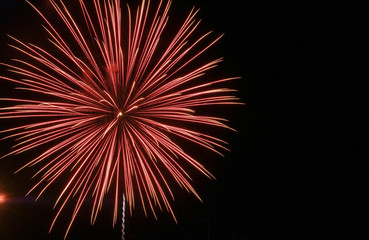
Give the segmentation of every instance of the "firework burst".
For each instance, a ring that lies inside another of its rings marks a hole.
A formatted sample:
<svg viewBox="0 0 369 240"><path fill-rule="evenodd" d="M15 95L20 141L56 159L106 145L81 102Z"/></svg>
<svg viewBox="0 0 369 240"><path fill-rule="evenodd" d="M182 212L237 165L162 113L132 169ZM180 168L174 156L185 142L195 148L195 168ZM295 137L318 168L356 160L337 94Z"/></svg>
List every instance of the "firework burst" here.
<svg viewBox="0 0 369 240"><path fill-rule="evenodd" d="M66 204L74 197L75 205L67 234L86 197L93 197L91 223L94 223L108 191L113 191L115 197L113 225L117 220L119 200L124 193L131 213L137 203L155 215L155 209L166 209L175 218L171 205L174 198L171 188L174 183L200 198L191 184L191 179L183 164L190 165L208 177L213 178L205 167L183 150L174 139L181 138L220 154L219 149L225 149L225 142L198 129L204 126L226 128L225 119L197 114L196 109L204 106L238 104L238 99L232 95L233 90L216 86L236 78L229 78L210 80L204 77L205 73L216 66L223 59L218 59L202 64L196 62L205 51L221 38L208 39L211 32L195 37L199 21L194 18L198 12L193 8L177 30L168 35L166 29L171 1L158 3L153 9L149 1L143 0L134 13L128 5L121 12L120 0L94 1L87 3L79 0L82 22L78 21L63 3L50 1L68 34L60 32L35 6L31 5L43 19L51 42L59 54L54 54L45 48L23 42L13 37L14 42L11 46L25 55L25 60L16 59L13 64L3 64L18 76L13 78L4 76L0 78L18 84L22 90L30 91L35 98L1 98L9 102L15 102L14 106L1 108L0 117L8 119L22 119L22 125L2 131L19 141L8 155L16 155L34 149L44 150L20 169L36 165L41 167L34 175L39 179L29 193L37 191L39 196L59 178L65 178L67 181L55 203L57 210L51 229Z"/></svg>

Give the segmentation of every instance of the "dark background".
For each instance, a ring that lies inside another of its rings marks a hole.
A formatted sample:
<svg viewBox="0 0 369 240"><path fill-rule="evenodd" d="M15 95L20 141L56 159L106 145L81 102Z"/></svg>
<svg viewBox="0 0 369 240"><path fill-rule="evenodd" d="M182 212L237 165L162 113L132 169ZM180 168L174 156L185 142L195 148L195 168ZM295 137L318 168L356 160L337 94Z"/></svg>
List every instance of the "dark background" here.
<svg viewBox="0 0 369 240"><path fill-rule="evenodd" d="M227 34L209 53L226 58L220 69L228 76L242 76L231 86L239 90L238 95L247 105L229 108L227 115L233 128L237 129L238 133L223 132L222 136L228 141L231 152L225 154L224 158L210 155L209 170L218 178L214 182L197 176L194 184L203 199L203 204L189 194L178 191L174 207L179 223L175 224L167 213L159 214L158 222L150 215L147 219L140 210L134 211L134 216L127 219L127 239L176 239L203 240L274 239L351 239L359 237L366 240L369 236L368 144L369 36L369 4L359 4L349 1L327 5L320 3L293 3L268 1L178 0L173 2L173 11L178 14L184 8L183 17L193 5L199 6L203 29L213 29L216 34ZM46 195L34 204L32 197L22 198L32 184L28 179L32 175L26 171L15 175L11 175L21 164L14 158L0 160L0 190L9 193L13 201L0 206L0 239L62 239L69 217L62 218L51 233L47 233L53 216L52 207L56 195ZM28 41L38 43L47 34L40 30L41 19L24 1L0 0L0 62L8 62L14 51L6 45L10 41L5 34L24 37ZM104 208L94 227L89 225L89 206L82 210L69 235L69 239L120 239L120 227L111 228L111 208ZM4 142L1 148L2 155L8 151L10 142ZM1 81L1 93L8 91L6 83ZM3 75L7 68L1 66L0 70Z"/></svg>

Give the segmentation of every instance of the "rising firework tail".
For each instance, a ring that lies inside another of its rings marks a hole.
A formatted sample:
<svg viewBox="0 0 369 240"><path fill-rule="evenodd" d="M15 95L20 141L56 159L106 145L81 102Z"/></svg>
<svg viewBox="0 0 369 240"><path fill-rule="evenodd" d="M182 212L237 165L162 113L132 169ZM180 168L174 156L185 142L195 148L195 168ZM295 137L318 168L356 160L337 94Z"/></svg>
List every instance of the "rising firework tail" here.
<svg viewBox="0 0 369 240"><path fill-rule="evenodd" d="M200 22L196 17L199 11L193 8L174 34L167 34L166 29L168 24L171 1L161 1L156 4L143 0L135 12L128 6L121 7L121 0L92 1L88 3L79 0L82 22L77 20L62 1L49 0L68 34L59 30L37 7L29 3L42 18L51 43L58 53L54 54L44 47L22 42L14 37L12 47L25 55L24 59L15 59L13 63L3 64L18 77L0 76L4 80L15 83L23 90L31 92L38 98L1 98L16 105L0 109L0 119L18 119L22 122L19 126L3 131L7 138L13 138L19 141L10 152L4 156L16 155L35 149L43 150L19 170L36 165L40 168L34 176L39 180L29 192L38 192L39 197L60 178L67 180L55 203L56 215L51 225L50 231L67 203L74 199L75 205L65 238L87 196L93 198L90 223L94 223L102 207L104 198L109 190L115 194L113 225L117 222L119 204L122 194L130 214L139 202L145 213L149 210L156 217L156 209L168 211L176 219L170 202L175 199L172 190L173 182L200 199L191 182L191 178L185 166L189 165L209 178L213 178L212 174L198 161L188 154L175 139L181 139L219 154L225 149L226 142L200 130L204 126L230 129L222 118L198 114L196 110L204 107L242 104L234 94L235 90L221 87L224 83L238 78L209 79L205 74L222 62L221 58L204 63L198 59L222 37L211 37L211 32L200 35L196 31Z"/></svg>

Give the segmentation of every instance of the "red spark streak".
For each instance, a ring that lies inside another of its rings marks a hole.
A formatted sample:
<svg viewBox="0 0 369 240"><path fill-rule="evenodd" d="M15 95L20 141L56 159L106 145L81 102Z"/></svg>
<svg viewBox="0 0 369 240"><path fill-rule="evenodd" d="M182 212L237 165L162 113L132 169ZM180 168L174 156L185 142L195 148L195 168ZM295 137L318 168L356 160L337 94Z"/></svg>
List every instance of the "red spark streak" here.
<svg viewBox="0 0 369 240"><path fill-rule="evenodd" d="M200 163L185 152L170 136L176 136L187 140L220 154L218 148L225 149L225 142L215 137L193 130L181 127L182 123L205 125L230 129L221 118L197 115L193 109L200 106L239 104L237 98L229 94L235 90L214 86L236 78L220 79L197 83L207 71L217 66L223 59L217 59L187 71L189 65L221 38L205 43L210 32L195 39L194 34L200 21L195 19L197 12L194 8L171 40L164 34L171 2L160 2L153 14L149 14L151 3L143 0L134 15L127 5L127 12L121 16L120 0L93 1L93 8L89 9L82 0L79 1L89 35L82 30L62 1L58 4L49 0L70 34L64 37L37 8L31 4L44 20L52 44L63 54L63 59L54 56L46 50L33 44L27 44L11 36L17 44L11 46L26 55L30 60L14 60L16 64L3 64L23 78L0 77L5 80L19 84L23 89L52 96L55 101L45 101L15 98L2 98L2 100L15 102L19 104L1 109L0 118L36 119L38 121L3 131L12 133L8 136L20 141L7 156L22 153L41 146L48 146L47 150L29 162L22 168L42 164L41 168L35 175L41 178L29 193L38 189L39 196L59 178L71 171L71 175L55 203L58 210L50 229L69 200L76 198L76 205L66 235L87 196L92 196L94 200L90 223L94 223L103 203L104 196L114 185L115 201L113 225L117 220L119 195L124 191L131 212L139 200L145 212L149 208L155 217L155 208L166 209L175 218L170 202L174 197L170 186L173 179L179 186L200 198L190 183L191 177L181 165L185 161L209 178L213 177ZM161 53L156 50L165 43L165 51ZM173 177L168 179L167 172Z"/></svg>

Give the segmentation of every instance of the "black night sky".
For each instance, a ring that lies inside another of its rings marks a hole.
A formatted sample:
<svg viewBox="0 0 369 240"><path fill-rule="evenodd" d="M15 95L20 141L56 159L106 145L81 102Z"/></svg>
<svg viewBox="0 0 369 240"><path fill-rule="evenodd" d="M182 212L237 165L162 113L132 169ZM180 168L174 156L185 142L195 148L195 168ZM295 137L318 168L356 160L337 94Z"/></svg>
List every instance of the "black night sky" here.
<svg viewBox="0 0 369 240"><path fill-rule="evenodd" d="M203 204L187 192L177 190L174 207L178 221L178 226L167 213L159 213L157 222L150 214L147 219L139 208L127 221L125 239L192 240L321 239L367 239L369 235L369 143L368 139L369 127L369 4L358 5L352 1L342 1L326 5L311 2L290 4L284 1L212 0L173 0L173 14L182 13L184 17L193 5L200 8L201 29L212 30L218 35L225 33L223 39L208 52L209 59L224 56L224 61L218 69L225 75L243 77L229 86L239 90L238 95L246 105L226 108L222 112L230 121L230 126L237 129L238 133L219 131L219 135L229 143L230 152L224 152L225 157L199 153L204 163L217 179L212 181L194 173L194 185L203 199ZM34 204L34 196L24 198L25 194L35 181L29 180L33 171L26 171L12 175L26 160L27 154L0 160L0 191L8 194L11 201L0 205L0 240L31 240L62 239L69 220L70 215L66 214L58 221L54 230L49 235L48 230L55 213L52 209L58 191L50 191ZM11 41L5 34L10 34L33 43L45 43L46 34L41 27L42 20L24 0L0 0L0 62L8 62L18 53L6 45ZM96 224L91 227L89 223L90 206L88 201L73 226L68 239L120 239L120 222L113 230L112 225L111 201L108 197ZM0 96L14 90L4 81L0 81ZM0 155L6 154L13 142L8 140L1 142ZM46 0L37 2L42 9L50 11ZM6 67L0 65L0 75L6 75ZM1 121L1 130L5 129L8 123ZM177 19L170 14L172 22Z"/></svg>

